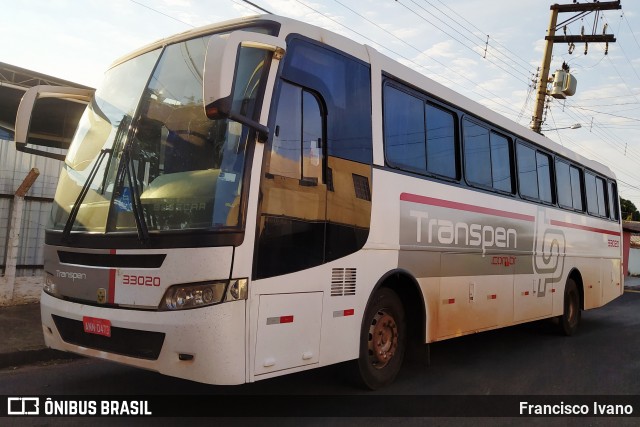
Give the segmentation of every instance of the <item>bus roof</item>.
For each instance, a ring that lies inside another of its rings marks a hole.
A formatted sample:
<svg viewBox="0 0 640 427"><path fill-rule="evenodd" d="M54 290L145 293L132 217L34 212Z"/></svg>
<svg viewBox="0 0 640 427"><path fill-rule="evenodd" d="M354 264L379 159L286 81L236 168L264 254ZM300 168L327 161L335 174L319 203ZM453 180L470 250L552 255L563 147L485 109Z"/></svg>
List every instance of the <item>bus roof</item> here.
<svg viewBox="0 0 640 427"><path fill-rule="evenodd" d="M266 14L235 19L196 28L158 40L116 60L110 68L137 56L161 47L218 31L251 25L280 24L279 37L284 38L289 34L300 34L311 39L322 42L370 64L373 72L380 71L391 75L445 102L470 114L481 118L506 131L532 143L536 144L608 177L615 178L615 174L607 166L583 156L522 125L515 122L475 101L396 61L367 45L363 45L348 38L316 26L281 16Z"/></svg>

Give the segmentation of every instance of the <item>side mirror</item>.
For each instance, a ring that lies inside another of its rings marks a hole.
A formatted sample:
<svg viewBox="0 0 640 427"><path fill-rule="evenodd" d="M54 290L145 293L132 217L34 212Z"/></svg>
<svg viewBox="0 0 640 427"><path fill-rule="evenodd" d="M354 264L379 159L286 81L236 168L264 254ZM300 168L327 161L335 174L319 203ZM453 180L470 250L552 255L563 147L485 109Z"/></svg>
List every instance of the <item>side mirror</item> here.
<svg viewBox="0 0 640 427"><path fill-rule="evenodd" d="M23 96L17 111L15 126L15 134L14 138L17 151L23 152L64 161L65 155L27 146L37 146L51 148L68 149L73 133L84 110L95 92L93 89L87 89L44 85L29 88ZM47 99L50 103L46 117L42 115L42 109L35 113L37 100ZM37 129L31 129L33 123L37 123ZM66 127L62 126L65 121Z"/></svg>
<svg viewBox="0 0 640 427"><path fill-rule="evenodd" d="M203 101L206 114L211 119L228 118L253 128L264 134L269 133L265 123L256 122L254 118L261 104L261 99L268 84L273 83L278 63L285 53L286 43L276 37L263 34L243 31L236 31L229 34L211 36L206 53L203 80Z"/></svg>

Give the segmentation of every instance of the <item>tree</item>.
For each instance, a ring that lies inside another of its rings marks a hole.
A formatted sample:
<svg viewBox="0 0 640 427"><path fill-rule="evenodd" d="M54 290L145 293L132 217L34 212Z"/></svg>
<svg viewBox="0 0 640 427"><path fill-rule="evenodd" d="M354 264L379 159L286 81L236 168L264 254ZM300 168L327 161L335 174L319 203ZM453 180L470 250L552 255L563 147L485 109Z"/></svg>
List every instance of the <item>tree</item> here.
<svg viewBox="0 0 640 427"><path fill-rule="evenodd" d="M620 197L620 204L622 215L622 219L625 220L640 221L640 213L634 204L630 201Z"/></svg>

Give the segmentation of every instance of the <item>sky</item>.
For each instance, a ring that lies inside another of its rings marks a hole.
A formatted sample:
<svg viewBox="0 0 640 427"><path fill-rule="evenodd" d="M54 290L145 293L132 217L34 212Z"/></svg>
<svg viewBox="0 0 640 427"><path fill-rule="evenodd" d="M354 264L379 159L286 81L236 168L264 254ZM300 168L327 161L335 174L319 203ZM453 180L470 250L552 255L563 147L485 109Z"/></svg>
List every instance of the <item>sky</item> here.
<svg viewBox="0 0 640 427"><path fill-rule="evenodd" d="M570 4L570 0L250 0L256 5L270 12L321 26L368 45L524 126L530 123L535 99L534 77L541 62L551 3ZM148 43L199 26L263 12L242 0L1 0L2 20L0 31L0 61L97 88L105 71L118 58ZM620 196L629 199L640 209L640 0L622 0L622 9L591 14L568 25L567 34L593 33L602 34L604 24L617 41L610 44L606 56L604 44L590 43L585 56L585 44L578 44L570 55L566 44L555 44L551 70L559 69L565 60L578 82L576 95L563 100L552 100L543 127L545 135L564 146L609 166L618 175ZM574 17L575 13L562 13L558 22ZM580 129L559 129L579 123Z"/></svg>

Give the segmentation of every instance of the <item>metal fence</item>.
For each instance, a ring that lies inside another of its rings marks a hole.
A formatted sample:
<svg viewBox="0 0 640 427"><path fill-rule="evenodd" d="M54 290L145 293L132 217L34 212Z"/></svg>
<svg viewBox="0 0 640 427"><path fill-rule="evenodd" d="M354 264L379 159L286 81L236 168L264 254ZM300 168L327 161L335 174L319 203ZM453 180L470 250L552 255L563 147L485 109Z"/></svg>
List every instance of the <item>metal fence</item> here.
<svg viewBox="0 0 640 427"><path fill-rule="evenodd" d="M16 151L13 140L0 139L0 270L4 274L6 260L7 238L14 193L32 168L39 168L40 175L27 194L25 198L17 264L16 276L34 276L42 274L43 262L44 230L47 223L60 171L63 162Z"/></svg>

